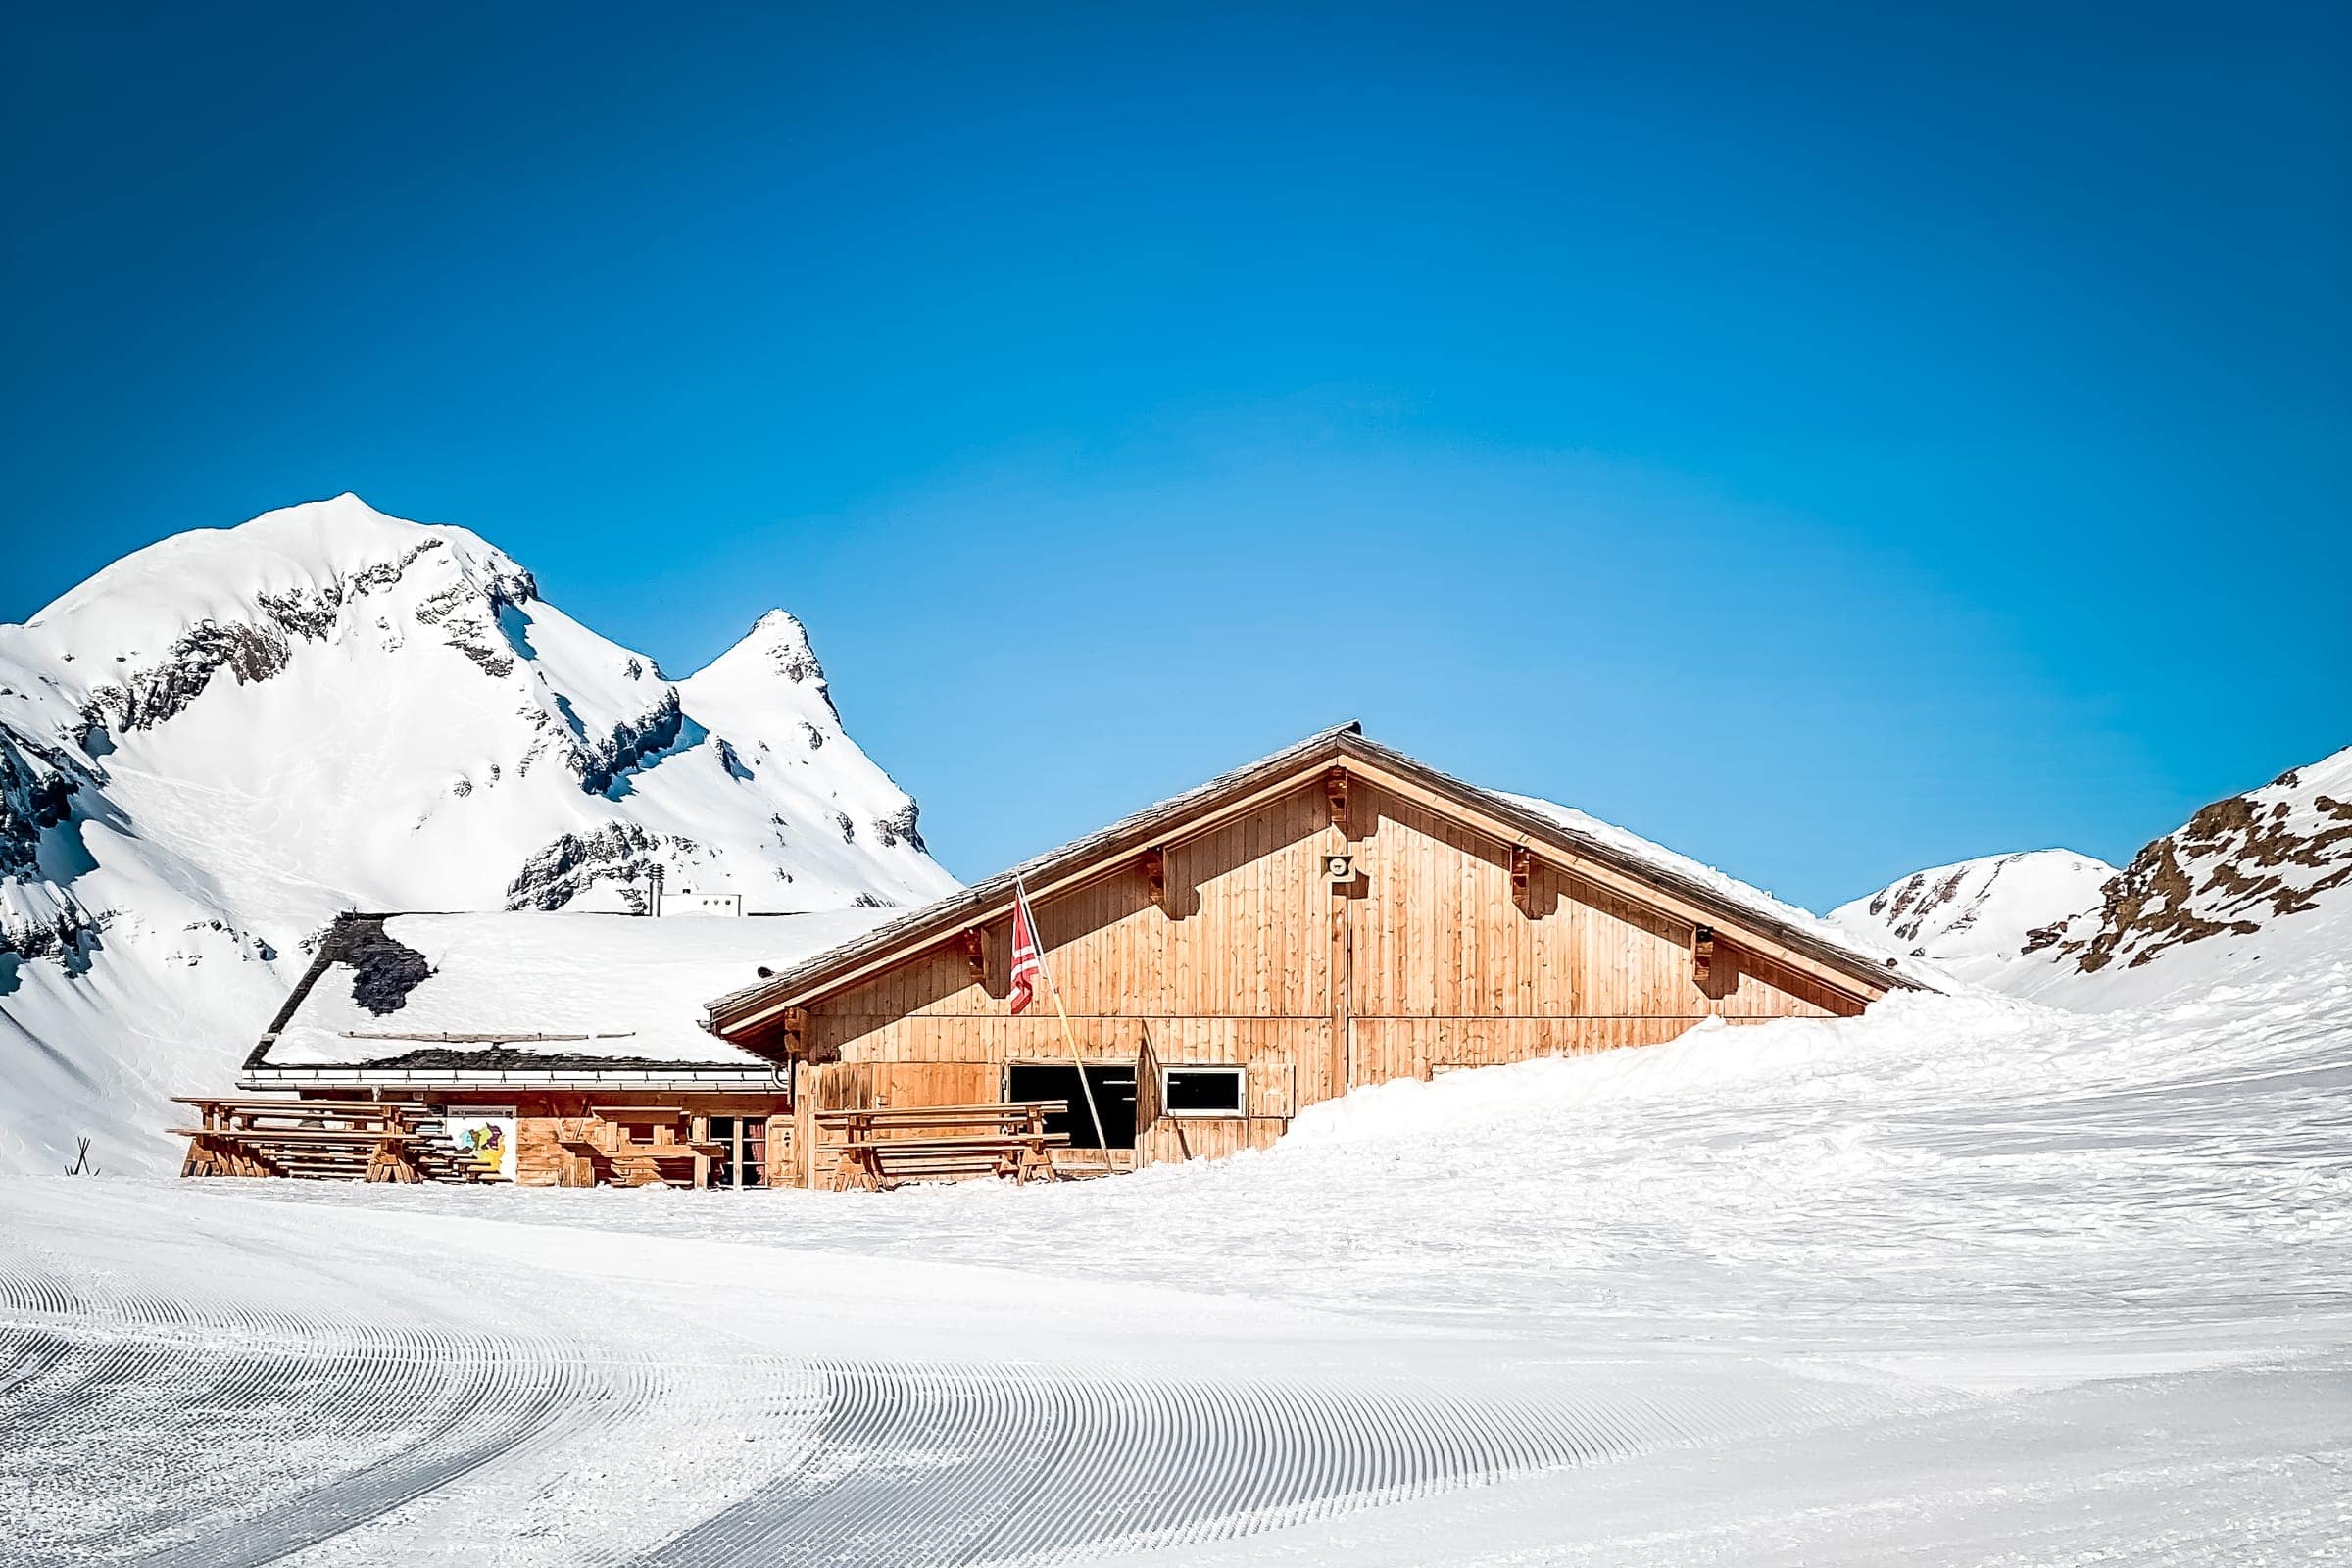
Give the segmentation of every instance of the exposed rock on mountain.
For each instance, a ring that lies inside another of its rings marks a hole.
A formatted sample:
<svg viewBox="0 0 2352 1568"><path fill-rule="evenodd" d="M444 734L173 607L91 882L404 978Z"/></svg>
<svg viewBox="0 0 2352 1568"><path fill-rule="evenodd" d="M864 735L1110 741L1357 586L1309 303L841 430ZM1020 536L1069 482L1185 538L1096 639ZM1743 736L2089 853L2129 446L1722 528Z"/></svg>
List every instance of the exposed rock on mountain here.
<svg viewBox="0 0 2352 1568"><path fill-rule="evenodd" d="M2091 905L2116 869L2090 857L2064 850L2045 850L1982 858L1916 872L1868 897L1831 910L1828 919L1844 929L1889 942L1905 953L1935 960L1962 978L1986 984L2026 950L2033 930L2061 919Z"/></svg>
<svg viewBox="0 0 2352 1568"><path fill-rule="evenodd" d="M400 521L346 496L272 513L235 528L179 534L114 564L21 625L0 626L0 1169L41 1158L114 1118L164 1126L163 1094L224 1082L318 934L340 909L633 908L655 865L673 890L740 891L753 910L921 902L954 886L922 851L913 803L847 737L804 627L776 611L702 672L673 683L652 659L604 639L542 599L533 574L468 530Z"/></svg>
<svg viewBox="0 0 2352 1568"><path fill-rule="evenodd" d="M633 908L643 909L639 893L654 866L671 863L662 854L665 843L671 851L690 855L697 847L691 840L662 839L631 823L618 821L586 835L567 833L530 858L507 889L506 906L511 909L537 908L552 911L572 905L602 881L618 887Z"/></svg>
<svg viewBox="0 0 2352 1568"><path fill-rule="evenodd" d="M2352 747L2308 766L2290 770L2264 788L2210 804L2180 829L2145 846L2123 872L2106 884L2098 903L2035 933L2028 948L2082 975L2145 968L2203 944L2200 957L2239 951L2225 939L2253 939L2269 933L2315 934L2324 926L2340 931L2352 910Z"/></svg>
<svg viewBox="0 0 2352 1568"><path fill-rule="evenodd" d="M1924 871L1831 912L1834 922L1913 943L1959 975L1995 989L2070 1005L2101 1008L2137 1004L2258 972L2248 966L2292 959L2306 952L2352 949L2352 748L2205 808L2180 828L2146 845L2120 873L2068 851L1998 857Z"/></svg>

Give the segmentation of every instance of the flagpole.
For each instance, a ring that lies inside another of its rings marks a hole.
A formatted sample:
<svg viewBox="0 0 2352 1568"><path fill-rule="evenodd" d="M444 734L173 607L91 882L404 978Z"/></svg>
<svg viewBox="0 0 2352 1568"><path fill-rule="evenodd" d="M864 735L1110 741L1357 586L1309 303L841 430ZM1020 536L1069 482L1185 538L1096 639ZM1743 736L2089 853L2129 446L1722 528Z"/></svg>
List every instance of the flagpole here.
<svg viewBox="0 0 2352 1568"><path fill-rule="evenodd" d="M1109 1163L1107 1141L1071 1023L1045 956L1045 944L1037 926L1034 908L1029 903L1023 882L1016 875L1016 896L1029 912L1029 920L1039 967L1060 1022L1068 1052L1077 1074L1082 1094L1106 1169Z"/></svg>

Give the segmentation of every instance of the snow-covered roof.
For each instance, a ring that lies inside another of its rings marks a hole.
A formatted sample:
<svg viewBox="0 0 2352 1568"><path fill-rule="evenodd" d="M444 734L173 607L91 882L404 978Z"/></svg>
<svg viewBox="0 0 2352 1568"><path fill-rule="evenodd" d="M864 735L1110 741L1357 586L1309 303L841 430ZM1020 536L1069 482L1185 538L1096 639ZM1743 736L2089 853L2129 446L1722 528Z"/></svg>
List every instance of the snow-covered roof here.
<svg viewBox="0 0 2352 1568"><path fill-rule="evenodd" d="M322 1068L456 1077L495 1073L509 1078L765 1071L770 1063L704 1031L699 1022L708 998L853 937L886 916L885 909L853 908L792 915L702 918L650 918L619 914L529 911L346 916L336 924L312 968L246 1065L249 1077L265 1082L284 1073L316 1077Z"/></svg>

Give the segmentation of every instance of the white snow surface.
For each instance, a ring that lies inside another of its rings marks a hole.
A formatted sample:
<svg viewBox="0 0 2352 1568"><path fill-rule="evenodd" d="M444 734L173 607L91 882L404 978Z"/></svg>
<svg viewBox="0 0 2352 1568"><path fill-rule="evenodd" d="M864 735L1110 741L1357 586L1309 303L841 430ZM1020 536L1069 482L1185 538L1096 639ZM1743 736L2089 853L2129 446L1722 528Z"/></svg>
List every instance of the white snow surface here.
<svg viewBox="0 0 2352 1568"><path fill-rule="evenodd" d="M363 1564L834 1563L1509 1565L2346 1563L2352 1547L2352 1172L2342 1157L2352 1084L2352 963L2341 946L2167 1004L2080 1014L2008 998L1895 995L1861 1018L1703 1027L1670 1045L1386 1085L1315 1110L1276 1149L1102 1182L848 1194L483 1190L32 1177L0 1185L0 1498L13 1501L0 1563Z"/></svg>
<svg viewBox="0 0 2352 1568"><path fill-rule="evenodd" d="M371 1038L396 1031L411 1035L513 1033L590 1036L586 1039L503 1042L502 1049L559 1054L642 1058L682 1063L768 1064L698 1026L709 999L756 981L760 967L781 968L862 934L891 911L857 907L792 916L661 919L590 912L511 912L399 915L384 920L385 935L423 956L433 972L406 995L398 1011L376 1014L355 1001L347 967L330 967L312 988L264 1059L269 1067L365 1063L417 1050L422 1040ZM468 1047L430 1042L436 1049L463 1051Z"/></svg>
<svg viewBox="0 0 2352 1568"><path fill-rule="evenodd" d="M546 603L527 569L467 529L395 519L347 495L161 541L109 566L21 625L0 626L0 1170L41 1168L72 1157L82 1135L114 1169L166 1164L168 1095L225 1087L337 910L621 909L650 865L664 867L670 892L742 893L748 910L774 912L927 903L956 884L919 847L911 802L843 730L802 626L780 611L763 617L735 648L682 682ZM67 790L65 819L37 823L43 790ZM32 844L29 864L11 860L13 837Z"/></svg>
<svg viewBox="0 0 2352 1568"><path fill-rule="evenodd" d="M1871 895L1833 908L1826 917L1831 924L1934 961L1971 983L1993 984L2019 958L2033 932L2097 906L2103 886L2117 874L2115 866L2063 848L1984 857L1918 871Z"/></svg>

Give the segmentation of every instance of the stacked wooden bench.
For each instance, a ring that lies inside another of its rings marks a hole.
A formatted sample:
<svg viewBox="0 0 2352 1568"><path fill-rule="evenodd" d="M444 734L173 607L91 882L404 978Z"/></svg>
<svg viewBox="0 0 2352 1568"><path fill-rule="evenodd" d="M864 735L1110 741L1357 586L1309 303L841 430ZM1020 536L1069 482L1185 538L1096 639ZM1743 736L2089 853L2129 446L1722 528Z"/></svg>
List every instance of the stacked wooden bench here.
<svg viewBox="0 0 2352 1568"><path fill-rule="evenodd" d="M1047 1132L1045 1118L1067 1113L1067 1101L929 1106L878 1107L814 1112L820 1150L835 1152L832 1187L879 1190L905 1183L1009 1177L1018 1182L1055 1179L1051 1151L1069 1146L1068 1134Z"/></svg>
<svg viewBox="0 0 2352 1568"><path fill-rule="evenodd" d="M174 1102L196 1108L198 1125L169 1129L190 1141L181 1175L364 1180L369 1182L482 1182L502 1179L454 1148L441 1112L418 1102L397 1102L174 1097Z"/></svg>

